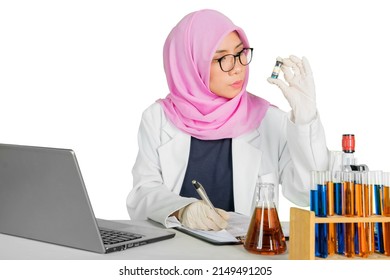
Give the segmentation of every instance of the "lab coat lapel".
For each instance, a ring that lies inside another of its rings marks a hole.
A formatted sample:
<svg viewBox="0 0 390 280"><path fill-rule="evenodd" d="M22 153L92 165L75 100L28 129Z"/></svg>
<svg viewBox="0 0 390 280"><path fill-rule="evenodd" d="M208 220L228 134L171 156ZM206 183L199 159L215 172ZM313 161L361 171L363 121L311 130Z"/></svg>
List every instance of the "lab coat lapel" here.
<svg viewBox="0 0 390 280"><path fill-rule="evenodd" d="M262 152L259 148L259 139L260 135L257 129L252 132L237 138L233 139L232 146L233 168L234 195L235 211L243 214L250 215L253 208L253 198L256 183L259 175ZM252 203L248 203L250 200Z"/></svg>
<svg viewBox="0 0 390 280"><path fill-rule="evenodd" d="M158 151L160 158L162 170L162 175L166 186L170 187L175 193L179 193L183 182L187 166L189 155L190 149L190 145L191 137L174 127L168 122L163 128L163 132L162 139L163 144L158 148Z"/></svg>

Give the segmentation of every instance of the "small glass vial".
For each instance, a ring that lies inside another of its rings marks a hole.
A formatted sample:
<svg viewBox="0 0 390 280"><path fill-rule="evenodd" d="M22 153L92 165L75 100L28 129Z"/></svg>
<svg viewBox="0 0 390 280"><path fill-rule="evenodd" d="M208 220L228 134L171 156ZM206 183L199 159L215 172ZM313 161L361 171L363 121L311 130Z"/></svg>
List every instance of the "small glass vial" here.
<svg viewBox="0 0 390 280"><path fill-rule="evenodd" d="M273 70L271 76L271 78L277 79L281 70L281 67L283 63L282 62L280 59L277 59Z"/></svg>

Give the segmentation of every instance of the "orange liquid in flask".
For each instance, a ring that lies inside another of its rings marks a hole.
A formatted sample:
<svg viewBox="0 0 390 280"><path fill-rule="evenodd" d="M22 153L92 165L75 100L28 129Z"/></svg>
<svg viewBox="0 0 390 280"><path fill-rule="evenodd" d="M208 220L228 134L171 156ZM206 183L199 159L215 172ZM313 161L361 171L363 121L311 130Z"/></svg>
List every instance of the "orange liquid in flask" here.
<svg viewBox="0 0 390 280"><path fill-rule="evenodd" d="M274 255L283 253L286 251L287 247L284 235L281 227L276 208L264 208L256 207L252 216L248 232L246 238L244 246L247 250L253 253L267 255Z"/></svg>

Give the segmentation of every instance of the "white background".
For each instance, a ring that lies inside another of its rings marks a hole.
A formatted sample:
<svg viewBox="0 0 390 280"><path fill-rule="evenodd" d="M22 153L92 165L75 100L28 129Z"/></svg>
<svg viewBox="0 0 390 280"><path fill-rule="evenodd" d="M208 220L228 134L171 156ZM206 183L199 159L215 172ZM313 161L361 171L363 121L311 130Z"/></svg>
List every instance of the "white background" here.
<svg viewBox="0 0 390 280"><path fill-rule="evenodd" d="M367 163L371 169L390 170L388 161L390 157L388 116L390 48L389 31L390 22L386 1L292 1L288 0L268 1L186 1L182 0L124 1L88 1L84 0L50 1L0 1L0 142L6 143L67 148L75 149L96 216L111 219L128 219L125 199L132 186L131 169L135 160L138 147L136 141L139 122L143 110L157 99L165 97L168 92L162 62L162 49L164 41L172 27L187 13L204 8L219 9L245 30L254 51L248 90L268 100L285 111L290 109L280 90L265 81L272 71L277 56L285 57L291 54L308 57L313 70L316 84L318 109L327 134L328 147L332 150L340 150L342 133L354 133L356 137L356 155L361 163ZM282 220L288 219L288 203L282 202L280 214Z"/></svg>

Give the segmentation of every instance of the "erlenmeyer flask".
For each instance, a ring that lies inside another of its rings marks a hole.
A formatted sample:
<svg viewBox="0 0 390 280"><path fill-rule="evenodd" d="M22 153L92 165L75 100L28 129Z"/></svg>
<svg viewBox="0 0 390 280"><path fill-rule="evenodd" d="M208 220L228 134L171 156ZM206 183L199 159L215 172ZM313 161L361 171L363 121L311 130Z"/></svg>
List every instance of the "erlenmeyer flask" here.
<svg viewBox="0 0 390 280"><path fill-rule="evenodd" d="M274 202L274 185L270 183L257 183L255 195L256 201L256 206L254 210L248 230L244 245L245 249L253 253L267 255L272 255L281 254L286 251L287 247L285 239Z"/></svg>

